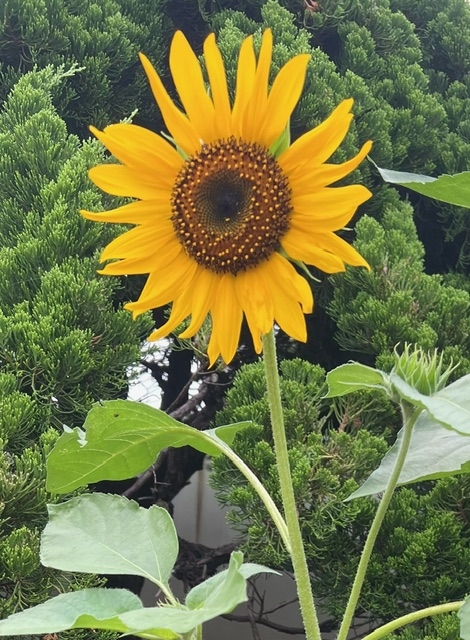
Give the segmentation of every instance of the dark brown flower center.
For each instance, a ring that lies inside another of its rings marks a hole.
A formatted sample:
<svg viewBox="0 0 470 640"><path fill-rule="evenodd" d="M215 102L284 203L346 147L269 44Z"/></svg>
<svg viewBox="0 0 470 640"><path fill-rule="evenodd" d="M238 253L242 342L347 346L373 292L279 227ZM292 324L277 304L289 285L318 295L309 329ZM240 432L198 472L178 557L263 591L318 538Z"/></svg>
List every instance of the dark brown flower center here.
<svg viewBox="0 0 470 640"><path fill-rule="evenodd" d="M291 191L287 178L274 157L263 146L230 138L205 145L185 162L175 181L171 199L173 224L177 237L188 253L198 264L218 273L236 273L257 266L279 248L280 240L289 228L289 221L292 210Z"/></svg>

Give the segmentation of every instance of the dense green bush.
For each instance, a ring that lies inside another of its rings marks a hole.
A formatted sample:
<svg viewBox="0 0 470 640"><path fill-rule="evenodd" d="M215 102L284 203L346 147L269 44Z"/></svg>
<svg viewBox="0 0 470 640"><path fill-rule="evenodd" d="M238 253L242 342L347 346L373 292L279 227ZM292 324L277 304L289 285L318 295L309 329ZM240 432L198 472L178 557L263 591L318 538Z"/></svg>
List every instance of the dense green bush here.
<svg viewBox="0 0 470 640"><path fill-rule="evenodd" d="M99 209L107 204L87 179L87 169L104 159L98 143L83 143L67 133L65 124L52 105L52 95L61 89L64 78L51 68L23 75L6 100L0 118L0 301L0 510L0 618L15 610L45 600L52 590L74 589L92 583L95 579L60 574L40 567L38 555L39 534L47 520L46 502L54 499L45 492L45 458L65 423L68 427L81 426L92 403L98 400L126 396L126 367L139 358L139 345L149 330L148 317L136 322L113 301L120 286L118 279L106 279L96 274L98 251L117 230L85 221L79 214L79 208ZM83 638L82 632L70 637Z"/></svg>
<svg viewBox="0 0 470 640"><path fill-rule="evenodd" d="M171 30L164 11L166 0L148 0L144 3L139 0L9 0L0 11L2 18L0 25L0 103L4 100L8 92L23 74L35 68L43 68L48 65L80 69L62 84L61 91L54 96L55 103L70 132L86 135L89 123L99 127L128 117L138 108L138 120L149 125L157 119L157 112L138 58L138 51L144 51L159 70L163 69L162 61L166 59Z"/></svg>

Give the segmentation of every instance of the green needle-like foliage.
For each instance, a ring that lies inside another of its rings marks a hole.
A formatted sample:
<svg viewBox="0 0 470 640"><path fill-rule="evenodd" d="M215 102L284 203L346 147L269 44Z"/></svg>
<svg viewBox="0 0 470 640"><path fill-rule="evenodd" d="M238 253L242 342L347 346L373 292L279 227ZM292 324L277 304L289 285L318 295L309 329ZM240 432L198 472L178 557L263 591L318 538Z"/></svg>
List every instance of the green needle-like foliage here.
<svg viewBox="0 0 470 640"><path fill-rule="evenodd" d="M167 52L171 30L164 13L165 0L83 0L10 0L3 5L0 32L0 103L20 76L36 67L43 68L48 65L80 69L62 84L62 89L55 97L55 101L70 130L85 136L89 123L99 127L126 118L139 108L139 120L148 124L155 120L156 112L138 56L139 51L145 52L160 69Z"/></svg>
<svg viewBox="0 0 470 640"><path fill-rule="evenodd" d="M139 345L149 330L148 317L136 322L115 303L120 286L118 279L105 279L97 274L97 253L117 230L87 222L79 214L80 207L98 209L107 205L88 179L86 170L104 159L99 143L83 143L67 133L65 124L53 107L53 100L66 81L59 72L49 67L23 76L5 101L0 121L0 357L2 367L0 381L0 618L27 606L44 601L51 593L97 583L96 578L71 576L45 569L39 564L38 549L39 535L47 520L46 503L55 500L45 492L45 459L65 424L70 427L81 426L89 409L98 400L126 396L126 367L139 358ZM82 633L74 632L73 639L85 638ZM100 634L98 638L110 638L110 634Z"/></svg>

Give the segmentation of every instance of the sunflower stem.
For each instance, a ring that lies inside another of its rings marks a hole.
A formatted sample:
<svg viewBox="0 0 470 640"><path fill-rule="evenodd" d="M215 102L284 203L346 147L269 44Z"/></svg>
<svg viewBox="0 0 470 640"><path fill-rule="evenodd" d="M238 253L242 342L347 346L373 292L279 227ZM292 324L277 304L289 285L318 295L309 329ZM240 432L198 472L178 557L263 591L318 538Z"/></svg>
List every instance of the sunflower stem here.
<svg viewBox="0 0 470 640"><path fill-rule="evenodd" d="M377 510L366 540L361 556L343 619L336 640L346 640L352 623L370 559L378 533L391 500L404 464L411 440L413 426L421 410L403 401L401 406L404 423L404 434L394 467Z"/></svg>
<svg viewBox="0 0 470 640"><path fill-rule="evenodd" d="M376 629L372 632L364 637L363 640L379 640L385 637L394 631L402 627L413 623L424 618L446 613L457 611L463 606L464 601L457 601L428 607L402 616Z"/></svg>
<svg viewBox="0 0 470 640"><path fill-rule="evenodd" d="M278 467L280 488L291 548L290 553L292 561L301 611L307 640L321 640L321 635L311 587L310 576L305 553L292 483L281 398L274 332L273 328L267 335L263 336L263 346L267 388L267 394L270 410L275 453Z"/></svg>

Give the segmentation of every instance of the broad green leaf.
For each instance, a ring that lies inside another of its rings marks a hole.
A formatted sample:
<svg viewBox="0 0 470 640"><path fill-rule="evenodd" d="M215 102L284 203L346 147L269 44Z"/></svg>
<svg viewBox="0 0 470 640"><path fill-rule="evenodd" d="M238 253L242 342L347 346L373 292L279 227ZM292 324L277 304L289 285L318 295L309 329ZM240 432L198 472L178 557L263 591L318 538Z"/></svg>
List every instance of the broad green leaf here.
<svg viewBox="0 0 470 640"><path fill-rule="evenodd" d="M404 172L400 172L383 169L375 165L385 181L390 183L397 184L434 199L444 202L463 207L470 208L470 171L454 175L442 175L437 178L423 175Z"/></svg>
<svg viewBox="0 0 470 640"><path fill-rule="evenodd" d="M180 447L188 445L204 453L215 456L220 454L220 444L219 439L229 445L237 431L248 426L248 422L223 427L203 432L178 422L158 409L136 402L117 400L94 406L87 416L84 426L85 432L81 429L69 430L60 437L47 459L47 490L54 493L68 493L79 487L104 480L120 480L133 477L148 468L154 463L159 452L168 447Z"/></svg>
<svg viewBox="0 0 470 640"><path fill-rule="evenodd" d="M457 614L460 620L460 636L461 640L470 640L470 596L466 598L466 599Z"/></svg>
<svg viewBox="0 0 470 640"><path fill-rule="evenodd" d="M230 612L239 604L247 600L246 587L246 579L255 573L272 571L258 565L242 565L242 552L234 552L231 557L229 568L188 592L185 606L173 607L168 606L152 608L147 608L142 612L131 612L123 614L122 621L131 628L133 633L141 633L153 628L169 628L179 633L186 633L207 621Z"/></svg>
<svg viewBox="0 0 470 640"><path fill-rule="evenodd" d="M368 389L379 389L387 392L387 375L381 371L356 362L352 362L340 366L331 371L327 375L327 382L329 389L326 398L342 396L359 390Z"/></svg>
<svg viewBox="0 0 470 640"><path fill-rule="evenodd" d="M397 485L404 485L469 472L470 468L470 435L463 435L446 427L432 418L427 412L423 411L419 416L413 428L409 449ZM349 496L348 500L378 493L385 490L395 464L403 437L403 429L398 434L397 440L382 460L380 465L369 477L362 486Z"/></svg>
<svg viewBox="0 0 470 640"><path fill-rule="evenodd" d="M152 608L144 608L138 597L125 590L101 589L88 589L58 596L43 604L0 621L0 636L46 633L56 633L67 629L82 628L108 629L124 633L131 633L146 638L166 640L175 640L180 634L189 632L205 622L225 613L232 611L237 605L247 600L246 589L246 579L257 573L264 572L275 572L259 565L251 564L242 565L242 552L235 552L230 559L229 568L190 591L186 600L186 604L164 605Z"/></svg>
<svg viewBox="0 0 470 640"><path fill-rule="evenodd" d="M66 571L91 573L140 575L159 585L167 584L176 561L178 550L177 534L172 519L165 509L155 506L146 509L139 507L137 503L120 496L95 493L77 497L59 505L48 505L49 521L41 537L40 557L43 565Z"/></svg>
<svg viewBox="0 0 470 640"><path fill-rule="evenodd" d="M390 380L393 386L401 397L416 406L427 411L434 419L450 428L465 434L470 434L470 374L464 376L445 388L431 396L424 395L419 392L393 373L390 373Z"/></svg>
<svg viewBox="0 0 470 640"><path fill-rule="evenodd" d="M128 627L117 617L124 612L133 611L140 612L143 607L142 603L136 595L124 589L113 589L97 588L83 590L59 595L42 604L10 616L4 620L0 620L0 636L58 633L67 629L87 628L104 629L112 630L124 633L128 631Z"/></svg>

